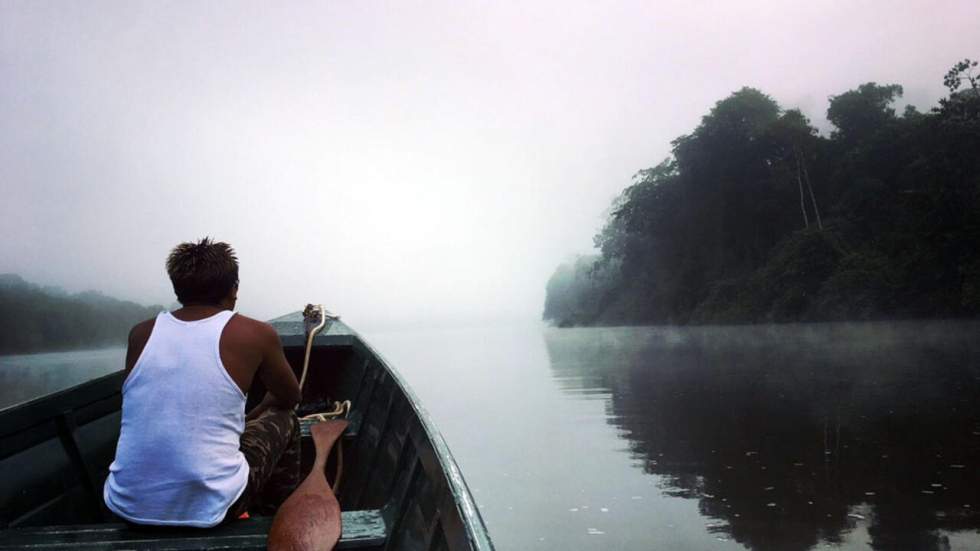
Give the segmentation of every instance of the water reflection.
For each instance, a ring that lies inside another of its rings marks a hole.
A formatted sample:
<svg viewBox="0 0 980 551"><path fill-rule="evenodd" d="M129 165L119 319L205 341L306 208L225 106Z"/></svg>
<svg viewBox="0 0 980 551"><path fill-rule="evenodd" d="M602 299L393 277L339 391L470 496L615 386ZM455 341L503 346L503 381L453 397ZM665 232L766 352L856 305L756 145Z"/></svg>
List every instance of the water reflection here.
<svg viewBox="0 0 980 551"><path fill-rule="evenodd" d="M701 514L711 519L711 529L754 549L809 549L820 543L841 543L857 526L867 531L867 545L874 549L949 549L951 537L978 546L980 449L980 346L976 341L977 323L830 324L810 326L669 329L664 328L552 329L544 334L553 373L569 394L598 389L609 392L608 421L620 430L640 468L663 479L665 494L698 500Z"/></svg>

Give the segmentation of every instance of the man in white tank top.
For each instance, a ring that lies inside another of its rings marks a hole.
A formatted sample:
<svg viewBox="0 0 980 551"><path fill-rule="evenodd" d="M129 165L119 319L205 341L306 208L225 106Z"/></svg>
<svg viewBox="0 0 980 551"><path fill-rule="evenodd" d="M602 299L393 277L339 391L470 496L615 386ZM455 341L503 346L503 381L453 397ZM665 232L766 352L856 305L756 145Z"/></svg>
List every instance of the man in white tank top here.
<svg viewBox="0 0 980 551"><path fill-rule="evenodd" d="M301 397L298 382L284 355L278 335L271 325L233 313L238 291L238 261L230 245L205 238L197 243L181 243L170 253L166 266L181 308L135 325L130 333L126 362L127 377L123 385L122 425L116 453L103 493L108 509L129 522L152 525L209 527L249 512L270 515L299 483L299 424L293 409ZM268 391L262 402L245 417L245 397L257 377Z"/></svg>

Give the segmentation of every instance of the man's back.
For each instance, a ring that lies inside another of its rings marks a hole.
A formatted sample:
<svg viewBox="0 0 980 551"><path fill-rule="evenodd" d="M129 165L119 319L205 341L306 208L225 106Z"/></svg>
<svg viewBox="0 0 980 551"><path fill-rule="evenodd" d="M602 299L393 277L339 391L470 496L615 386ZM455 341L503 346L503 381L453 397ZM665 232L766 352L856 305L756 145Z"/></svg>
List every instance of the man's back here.
<svg viewBox="0 0 980 551"><path fill-rule="evenodd" d="M123 385L123 406L120 439L104 492L107 505L119 516L138 523L165 525L213 526L223 519L228 508L242 494L248 479L249 466L239 448L239 440L245 426L245 395L223 364L220 352L222 334L234 313L224 309L209 317L184 321L167 312L161 313L154 322L151 333Z"/></svg>

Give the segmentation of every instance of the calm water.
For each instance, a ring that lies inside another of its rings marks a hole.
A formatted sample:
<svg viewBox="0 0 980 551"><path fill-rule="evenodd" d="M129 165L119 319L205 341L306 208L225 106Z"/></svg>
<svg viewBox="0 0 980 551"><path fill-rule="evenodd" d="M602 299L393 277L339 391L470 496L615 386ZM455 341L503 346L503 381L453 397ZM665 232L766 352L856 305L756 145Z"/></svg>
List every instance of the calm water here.
<svg viewBox="0 0 980 551"><path fill-rule="evenodd" d="M104 348L106 349L9 356L0 356L0 409L44 394L64 389L123 368L126 348Z"/></svg>
<svg viewBox="0 0 980 551"><path fill-rule="evenodd" d="M499 549L889 549L975 549L980 547L980 419L980 325L972 323L905 323L726 328L654 328L558 329L527 327L372 334L367 338L412 383L454 451ZM48 385L63 386L119 367L122 350L0 358L0 388L23 395ZM0 395L0 403L17 401Z"/></svg>
<svg viewBox="0 0 980 551"><path fill-rule="evenodd" d="M371 340L409 379L438 422L467 477L499 549L822 549L980 549L980 470L980 349L978 324L908 323L726 328L511 329L372 336Z"/></svg>

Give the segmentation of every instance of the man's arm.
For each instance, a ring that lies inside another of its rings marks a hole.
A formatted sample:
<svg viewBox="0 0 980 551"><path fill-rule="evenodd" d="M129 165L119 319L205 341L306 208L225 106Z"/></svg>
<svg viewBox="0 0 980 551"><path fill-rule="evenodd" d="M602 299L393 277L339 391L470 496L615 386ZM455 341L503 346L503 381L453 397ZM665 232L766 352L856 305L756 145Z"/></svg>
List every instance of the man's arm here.
<svg viewBox="0 0 980 551"><path fill-rule="evenodd" d="M284 354L279 336L271 326L263 323L260 332L260 342L263 354L262 362L258 368L257 374L268 392L261 403L248 414L247 419L255 418L269 407L274 406L286 409L294 408L300 401L302 397L299 384Z"/></svg>

